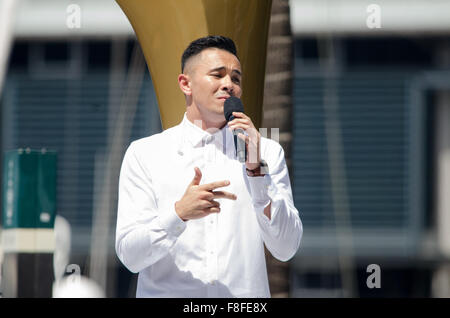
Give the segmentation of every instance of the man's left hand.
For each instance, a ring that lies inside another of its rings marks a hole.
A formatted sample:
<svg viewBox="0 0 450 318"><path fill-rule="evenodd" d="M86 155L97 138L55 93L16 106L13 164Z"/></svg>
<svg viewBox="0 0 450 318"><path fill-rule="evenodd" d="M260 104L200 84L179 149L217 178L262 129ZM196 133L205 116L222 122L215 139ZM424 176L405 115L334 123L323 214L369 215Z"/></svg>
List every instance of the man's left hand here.
<svg viewBox="0 0 450 318"><path fill-rule="evenodd" d="M261 136L259 132L255 127L251 120L248 116L241 112L233 112L234 119L227 124L232 131L239 128L243 129L248 135L245 135L241 133L238 134L238 137L245 141L246 147L247 156L245 165L247 169L252 170L258 168L260 165L260 140Z"/></svg>

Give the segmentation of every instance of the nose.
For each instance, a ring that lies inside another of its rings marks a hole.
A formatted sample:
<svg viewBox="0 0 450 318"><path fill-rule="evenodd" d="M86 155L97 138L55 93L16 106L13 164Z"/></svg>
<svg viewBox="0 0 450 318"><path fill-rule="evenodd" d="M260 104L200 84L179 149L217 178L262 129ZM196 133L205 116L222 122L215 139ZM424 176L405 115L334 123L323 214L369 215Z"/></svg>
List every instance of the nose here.
<svg viewBox="0 0 450 318"><path fill-rule="evenodd" d="M233 94L234 89L234 85L232 81L230 76L228 75L223 77L222 85L221 89L227 92L231 95Z"/></svg>

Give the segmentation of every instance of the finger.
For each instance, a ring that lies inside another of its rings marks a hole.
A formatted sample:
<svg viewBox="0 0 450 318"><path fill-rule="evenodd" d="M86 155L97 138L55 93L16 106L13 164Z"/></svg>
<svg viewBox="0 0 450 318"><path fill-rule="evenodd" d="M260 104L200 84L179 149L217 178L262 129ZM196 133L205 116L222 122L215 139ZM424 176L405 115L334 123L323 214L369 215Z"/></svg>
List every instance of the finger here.
<svg viewBox="0 0 450 318"><path fill-rule="evenodd" d="M241 130L246 131L252 128L251 127L251 126L243 124L235 124L237 125L232 125L229 127L232 132L236 131L238 129L243 129Z"/></svg>
<svg viewBox="0 0 450 318"><path fill-rule="evenodd" d="M235 125L239 123L248 124L248 120L243 118L234 118L233 120L228 123L228 125Z"/></svg>
<svg viewBox="0 0 450 318"><path fill-rule="evenodd" d="M228 125L230 128L238 126L251 126L251 124L248 120L242 119L234 119L234 120L229 122Z"/></svg>
<svg viewBox="0 0 450 318"><path fill-rule="evenodd" d="M233 115L237 117L244 118L250 118L246 115L244 114L246 113L241 112L232 112Z"/></svg>
<svg viewBox="0 0 450 318"><path fill-rule="evenodd" d="M191 185L199 185L200 183L201 177L202 179L202 174L199 168L197 167L195 167L194 170L195 170L195 174L193 179L190 184Z"/></svg>
<svg viewBox="0 0 450 318"><path fill-rule="evenodd" d="M200 206L203 209L205 209L213 207L220 207L220 203L216 201L212 200L211 201L209 200L202 200L202 202Z"/></svg>
<svg viewBox="0 0 450 318"><path fill-rule="evenodd" d="M220 207L212 207L207 209L204 211L207 213L219 213L220 211Z"/></svg>
<svg viewBox="0 0 450 318"><path fill-rule="evenodd" d="M253 139L259 139L259 133L254 127L250 125L240 124L235 124L237 125L232 125L229 127L232 132L240 134L236 131L236 130L240 128L244 131L246 135L247 135Z"/></svg>
<svg viewBox="0 0 450 318"><path fill-rule="evenodd" d="M242 140L245 141L246 146L257 147L258 145L256 139L255 139L252 137L251 136L240 133L236 135Z"/></svg>
<svg viewBox="0 0 450 318"><path fill-rule="evenodd" d="M227 186L231 183L230 182L229 180L225 180L221 181L218 181L207 184L200 186L200 190L204 190L209 191L214 190L214 189L222 187Z"/></svg>
<svg viewBox="0 0 450 318"><path fill-rule="evenodd" d="M223 191L215 191L213 192L214 196L214 199L224 198L232 200L236 200L237 198L238 197L234 194L229 192Z"/></svg>
<svg viewBox="0 0 450 318"><path fill-rule="evenodd" d="M249 137L246 135L241 133L240 132L237 136L244 141L245 141L246 144L250 143L249 142Z"/></svg>

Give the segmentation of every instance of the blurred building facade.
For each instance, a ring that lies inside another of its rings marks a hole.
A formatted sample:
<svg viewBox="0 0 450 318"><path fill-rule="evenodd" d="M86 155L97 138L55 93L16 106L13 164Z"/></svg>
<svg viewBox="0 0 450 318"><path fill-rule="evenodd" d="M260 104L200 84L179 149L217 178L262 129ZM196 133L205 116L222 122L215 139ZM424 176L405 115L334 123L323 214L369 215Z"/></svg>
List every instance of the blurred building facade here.
<svg viewBox="0 0 450 318"><path fill-rule="evenodd" d="M290 297L379 297L450 296L448 258L450 251L450 203L445 194L450 192L450 23L443 12L450 12L450 4L445 1L410 1L407 8L403 1L378 1L374 7L371 1L315 1L291 0L291 23L294 39L294 104L292 112L291 175L295 205L299 209L305 231L301 248L291 263ZM157 104L150 77L144 64L131 27L117 4L108 0L90 1L22 0L15 11L14 39L1 100L1 151L23 147L53 149L58 151L58 213L69 221L72 228L72 246L70 263L79 264L83 274L97 281L110 297L134 297L136 279L118 262L114 249L115 220L117 189L104 190L108 180L118 178L118 171L109 177L107 170L122 160L120 155L108 166L107 159L115 131L124 128L129 141L160 132L161 127ZM381 288L368 288L369 264L379 264ZM126 127L117 127L124 104L134 104ZM79 8L80 19L78 28L75 14Z"/></svg>
<svg viewBox="0 0 450 318"><path fill-rule="evenodd" d="M295 91L293 139L293 187L295 203L301 211L305 229L303 248L295 259L292 296L413 297L448 296L448 239L446 233L449 228L448 216L450 209L445 193L449 193L449 106L450 73L449 22L445 17L449 3L444 1L375 1L319 1L291 1L292 25L296 40ZM367 269L372 264L379 265L381 288L368 288L367 280L373 271Z"/></svg>

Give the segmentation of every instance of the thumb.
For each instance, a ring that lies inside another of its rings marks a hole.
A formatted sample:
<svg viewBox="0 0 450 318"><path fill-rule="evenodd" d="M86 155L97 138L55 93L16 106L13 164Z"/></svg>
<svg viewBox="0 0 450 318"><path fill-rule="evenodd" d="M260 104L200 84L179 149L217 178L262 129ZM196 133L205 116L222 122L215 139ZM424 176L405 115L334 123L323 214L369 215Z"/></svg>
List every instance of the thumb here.
<svg viewBox="0 0 450 318"><path fill-rule="evenodd" d="M195 175L191 183L191 185L199 185L200 183L201 177L202 179L202 174L199 168L197 167L194 168L195 172Z"/></svg>

